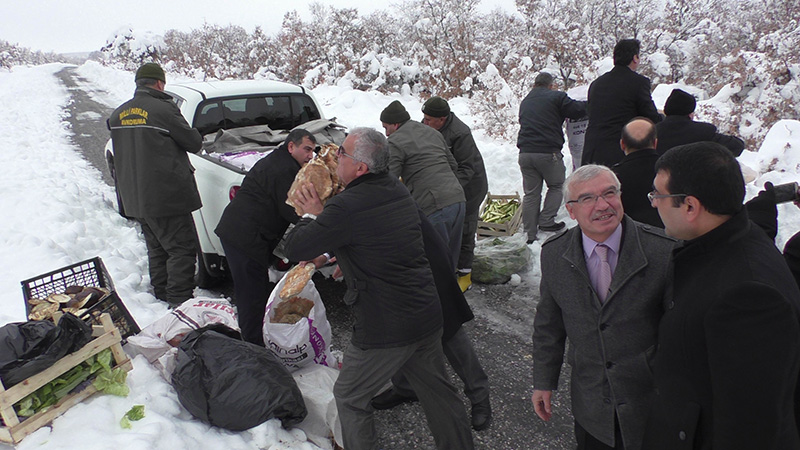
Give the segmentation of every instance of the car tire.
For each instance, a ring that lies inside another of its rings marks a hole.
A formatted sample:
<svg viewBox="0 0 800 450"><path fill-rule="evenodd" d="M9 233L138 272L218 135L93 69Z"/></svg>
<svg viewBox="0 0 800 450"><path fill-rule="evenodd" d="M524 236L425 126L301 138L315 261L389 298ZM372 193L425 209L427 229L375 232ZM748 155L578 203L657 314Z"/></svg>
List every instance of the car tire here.
<svg viewBox="0 0 800 450"><path fill-rule="evenodd" d="M208 289L213 288L219 285L223 279L223 277L215 276L207 269L205 261L201 252L198 252L197 259L197 266L195 280L197 286L204 289Z"/></svg>

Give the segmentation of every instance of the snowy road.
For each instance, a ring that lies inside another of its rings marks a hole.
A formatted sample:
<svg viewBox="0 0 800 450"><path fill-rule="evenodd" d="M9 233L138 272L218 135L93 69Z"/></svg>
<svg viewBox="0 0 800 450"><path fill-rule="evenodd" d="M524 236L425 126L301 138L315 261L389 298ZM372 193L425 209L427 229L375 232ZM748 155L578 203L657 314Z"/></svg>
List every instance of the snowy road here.
<svg viewBox="0 0 800 450"><path fill-rule="evenodd" d="M477 319L465 325L492 383L492 404L495 421L489 430L474 433L477 449L496 450L570 449L574 447L572 432L573 420L569 412L569 400L565 381L568 377L563 375L561 390L555 398L553 419L548 423L541 422L535 415L530 401L531 387L531 368L530 343L535 304L538 300L538 287L525 282L515 288L509 285L493 286L477 285L466 294ZM105 93L96 91L85 80L79 79L74 69L68 67L57 74L71 94L68 123L72 126L73 141L88 161L103 173L104 181L112 184L101 153L109 135L104 122L113 109L108 105L101 103ZM402 405L390 411L379 411L376 415L381 437L380 447L388 450L421 449L434 448L421 407L417 403ZM334 348L342 351L349 338L351 325L349 312L340 299L343 293L342 284L328 280L318 280L318 285L325 301L334 334ZM223 296L232 294L231 286L229 282L210 294ZM461 382L453 375L453 383L461 390Z"/></svg>

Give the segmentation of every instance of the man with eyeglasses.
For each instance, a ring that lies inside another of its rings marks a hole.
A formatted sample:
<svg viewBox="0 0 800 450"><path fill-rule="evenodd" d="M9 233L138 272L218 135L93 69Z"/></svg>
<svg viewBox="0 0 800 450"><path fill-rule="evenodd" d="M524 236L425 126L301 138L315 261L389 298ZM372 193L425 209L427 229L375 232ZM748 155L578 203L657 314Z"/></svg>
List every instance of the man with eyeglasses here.
<svg viewBox="0 0 800 450"><path fill-rule="evenodd" d="M663 234L663 230L639 223L626 216L620 199L620 183L614 173L606 166L586 165L572 173L565 182L566 209L578 225L547 240L542 246L540 298L534 320L533 346L534 408L540 418L548 422L552 415L552 395L558 387L567 337L570 342L568 362L571 366L571 397L576 439L580 450L609 449L641 450L646 417L654 391L650 363L655 353L658 323L668 296L667 270L670 252L676 242Z"/></svg>
<svg viewBox="0 0 800 450"><path fill-rule="evenodd" d="M268 278L268 269L277 259L273 252L291 223L296 223L299 219L292 206L286 204L287 194L300 168L312 159L316 145L316 137L305 129L295 129L289 133L284 143L268 155L257 162L248 172L235 196L225 208L215 232L220 238L234 284L234 302L237 306L239 326L244 340L264 347L262 327L268 298L273 287Z"/></svg>
<svg viewBox="0 0 800 450"><path fill-rule="evenodd" d="M344 302L351 306L355 318L350 345L345 352L341 370L333 389L342 426L344 448L351 450L373 450L377 444L377 434L371 400L397 371L405 375L418 395L438 449L469 450L474 447L466 411L444 368L444 357L441 343L443 323L442 310L430 264L426 257L419 209L404 185L389 172L390 154L386 140L378 131L367 128L354 128L342 144L337 172L345 189L322 205L312 185L306 185L291 198L304 215L286 238L285 251L291 260L309 261L326 252L334 253L347 286ZM445 273L453 275L447 264Z"/></svg>
<svg viewBox="0 0 800 450"><path fill-rule="evenodd" d="M751 221L744 205L745 185L740 166L730 150L717 143L703 142L675 147L664 153L656 164L655 190L649 197L663 220L667 234L684 241L672 254L672 286L674 293L660 322L654 378L657 390L645 437L645 448L654 450L677 448L743 450L800 449L797 421L797 385L800 372L800 292L780 252L764 232Z"/></svg>

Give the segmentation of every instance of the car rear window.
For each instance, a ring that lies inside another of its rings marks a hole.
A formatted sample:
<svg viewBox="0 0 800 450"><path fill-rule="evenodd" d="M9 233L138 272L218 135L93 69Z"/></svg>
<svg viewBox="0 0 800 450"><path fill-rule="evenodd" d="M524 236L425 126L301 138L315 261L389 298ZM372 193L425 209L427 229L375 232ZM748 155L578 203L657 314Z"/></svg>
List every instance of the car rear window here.
<svg viewBox="0 0 800 450"><path fill-rule="evenodd" d="M287 130L309 121L321 118L320 114L310 97L300 94L288 95L254 96L218 99L211 99L201 103L197 110L194 122L195 126L203 134L213 133L221 129L230 129L256 125L266 125L273 130Z"/></svg>

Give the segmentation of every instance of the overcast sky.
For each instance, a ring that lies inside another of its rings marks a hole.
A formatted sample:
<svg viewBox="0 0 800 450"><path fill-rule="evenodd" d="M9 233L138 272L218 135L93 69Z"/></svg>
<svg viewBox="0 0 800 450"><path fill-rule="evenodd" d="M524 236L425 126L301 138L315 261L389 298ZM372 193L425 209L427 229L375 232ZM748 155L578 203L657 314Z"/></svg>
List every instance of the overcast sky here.
<svg viewBox="0 0 800 450"><path fill-rule="evenodd" d="M269 35L278 31L285 11L295 10L305 19L311 18L308 6L313 0L171 0L151 1L143 0L126 2L105 0L0 0L0 39L34 50L61 52L86 52L100 49L120 28L129 27L139 31L150 31L160 34L169 29L188 30L201 27L204 22L225 26L231 24L239 25L251 32L258 24ZM356 7L364 16L377 9L389 9L396 1L356 0L328 0L320 2L338 7ZM514 0L482 0L480 11L487 11L500 7L508 11L515 11Z"/></svg>

